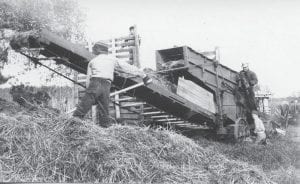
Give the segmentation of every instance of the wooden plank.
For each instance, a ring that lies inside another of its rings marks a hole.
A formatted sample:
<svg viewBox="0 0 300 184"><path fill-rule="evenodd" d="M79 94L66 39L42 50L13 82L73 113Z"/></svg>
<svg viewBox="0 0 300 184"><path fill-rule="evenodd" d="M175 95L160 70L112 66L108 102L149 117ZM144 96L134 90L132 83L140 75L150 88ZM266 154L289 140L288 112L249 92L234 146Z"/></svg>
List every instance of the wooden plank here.
<svg viewBox="0 0 300 184"><path fill-rule="evenodd" d="M140 59L139 53L140 43L140 39L138 34L137 33L137 28L135 24L134 27L134 35L135 39L134 40L135 44L134 42L135 48L133 50L133 64L139 68L141 67L140 64L139 57Z"/></svg>
<svg viewBox="0 0 300 184"><path fill-rule="evenodd" d="M178 121L174 122L170 122L169 124L181 124L185 122L186 121Z"/></svg>
<svg viewBox="0 0 300 184"><path fill-rule="evenodd" d="M137 98L131 97L127 97L125 98L119 97L119 100L117 101L122 102L135 101L136 99ZM113 99L113 101L114 101L114 100Z"/></svg>
<svg viewBox="0 0 300 184"><path fill-rule="evenodd" d="M132 58L134 57L130 54L126 55L116 55L116 57L121 59L126 58Z"/></svg>
<svg viewBox="0 0 300 184"><path fill-rule="evenodd" d="M208 97L203 95L201 96L190 93L192 92L184 88L180 87L179 87L177 91L179 92L177 93L182 95L180 96L185 96L182 94L186 94L187 97L185 98L187 99L194 103L198 105L201 105L207 109L214 113L215 112L214 109L215 109L214 107L214 103L211 103L210 103L208 99L212 99L212 102L213 102L213 97Z"/></svg>
<svg viewBox="0 0 300 184"><path fill-rule="evenodd" d="M141 119L140 118L140 116L136 114L121 114L121 118L124 119L137 120Z"/></svg>
<svg viewBox="0 0 300 184"><path fill-rule="evenodd" d="M115 101L117 104L116 103L115 106L116 116L115 116L118 120L120 117L120 106L118 105L116 105L119 104L119 95L117 95L119 94L115 95Z"/></svg>
<svg viewBox="0 0 300 184"><path fill-rule="evenodd" d="M145 102L122 102L121 105L121 107L127 107L140 106L146 104Z"/></svg>
<svg viewBox="0 0 300 184"><path fill-rule="evenodd" d="M121 47L134 46L135 44L135 42L133 41L128 41L130 42L119 43L115 43L116 48L117 47Z"/></svg>
<svg viewBox="0 0 300 184"><path fill-rule="evenodd" d="M141 111L141 109L139 108L127 108L129 107L125 108L127 109L120 107L120 117L122 117L122 114L133 114L140 115Z"/></svg>
<svg viewBox="0 0 300 184"><path fill-rule="evenodd" d="M178 118L167 118L163 119L158 119L154 121L163 122L167 122L178 121Z"/></svg>
<svg viewBox="0 0 300 184"><path fill-rule="evenodd" d="M152 107L145 107L142 109L147 110L158 110Z"/></svg>
<svg viewBox="0 0 300 184"><path fill-rule="evenodd" d="M133 49L131 48L123 48L121 49L117 49L116 52L117 53L129 52Z"/></svg>
<svg viewBox="0 0 300 184"><path fill-rule="evenodd" d="M159 118L157 119L164 118L174 118L169 116L171 115L158 115L156 116L151 116L152 119L156 119Z"/></svg>
<svg viewBox="0 0 300 184"><path fill-rule="evenodd" d="M179 95L188 100L213 113L217 112L216 111L215 106L213 95L213 94L191 81L183 79L184 78L179 78L178 82L177 93Z"/></svg>
<svg viewBox="0 0 300 184"><path fill-rule="evenodd" d="M115 38L115 41L120 41L129 40L133 40L136 38L133 36L125 36L121 37ZM111 40L110 39L110 41L111 41Z"/></svg>
<svg viewBox="0 0 300 184"><path fill-rule="evenodd" d="M145 112L141 114L143 115L147 115L160 114L164 114L164 112L160 111L155 111L153 112Z"/></svg>

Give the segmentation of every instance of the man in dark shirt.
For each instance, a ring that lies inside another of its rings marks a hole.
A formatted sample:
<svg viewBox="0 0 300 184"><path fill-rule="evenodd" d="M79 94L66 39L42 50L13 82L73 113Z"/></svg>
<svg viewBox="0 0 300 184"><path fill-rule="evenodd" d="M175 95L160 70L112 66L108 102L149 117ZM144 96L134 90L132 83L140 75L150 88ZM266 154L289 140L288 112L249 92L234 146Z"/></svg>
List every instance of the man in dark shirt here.
<svg viewBox="0 0 300 184"><path fill-rule="evenodd" d="M254 88L254 87L258 82L257 76L256 75L253 71L249 70L249 68L248 63L243 63L242 66L242 70L239 74L239 79L240 77L239 84L239 85L242 90L246 95L246 99L247 107L249 108L250 112L254 110L257 111L257 107L255 99Z"/></svg>
<svg viewBox="0 0 300 184"><path fill-rule="evenodd" d="M255 98L254 87L258 82L256 74L252 71L249 70L249 68L248 63L243 63L242 66L242 70L239 74L239 86L242 92L245 94L246 104L247 114L246 112L247 120L249 123L253 122L255 127L253 132L256 134L256 138L255 143L258 144L262 143L266 143L266 139L265 128L263 122L259 117L258 115L256 102Z"/></svg>

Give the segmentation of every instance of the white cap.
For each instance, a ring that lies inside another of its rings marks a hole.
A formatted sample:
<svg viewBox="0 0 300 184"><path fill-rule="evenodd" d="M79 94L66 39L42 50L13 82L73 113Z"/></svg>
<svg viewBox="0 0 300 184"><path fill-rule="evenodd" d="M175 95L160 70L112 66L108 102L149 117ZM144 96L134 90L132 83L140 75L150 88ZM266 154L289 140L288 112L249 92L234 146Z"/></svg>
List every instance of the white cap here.
<svg viewBox="0 0 300 184"><path fill-rule="evenodd" d="M249 67L249 63L242 63L242 68Z"/></svg>

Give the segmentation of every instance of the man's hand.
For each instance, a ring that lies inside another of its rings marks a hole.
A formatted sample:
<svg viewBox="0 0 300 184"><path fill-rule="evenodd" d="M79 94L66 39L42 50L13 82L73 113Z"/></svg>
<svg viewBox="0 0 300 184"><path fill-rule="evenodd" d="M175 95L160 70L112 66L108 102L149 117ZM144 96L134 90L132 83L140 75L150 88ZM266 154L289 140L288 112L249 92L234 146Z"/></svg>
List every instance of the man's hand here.
<svg viewBox="0 0 300 184"><path fill-rule="evenodd" d="M152 79L147 75L146 74L143 78L143 81L145 85L147 85L151 83L152 81Z"/></svg>

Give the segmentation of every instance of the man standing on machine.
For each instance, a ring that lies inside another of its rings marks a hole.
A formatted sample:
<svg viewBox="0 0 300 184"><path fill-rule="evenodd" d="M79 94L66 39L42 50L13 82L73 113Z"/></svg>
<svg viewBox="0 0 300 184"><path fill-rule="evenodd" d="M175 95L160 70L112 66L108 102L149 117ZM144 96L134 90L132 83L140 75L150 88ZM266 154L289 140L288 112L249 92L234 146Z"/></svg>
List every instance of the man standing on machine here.
<svg viewBox="0 0 300 184"><path fill-rule="evenodd" d="M243 63L242 66L242 70L239 74L239 86L243 93L244 93L246 101L247 117L248 121L253 122L255 126L254 134L255 132L256 134L256 138L255 143L259 143L265 140L266 138L265 129L264 125L262 121L259 117L258 114L256 101L255 99L254 86L257 85L258 81L256 74L253 71L249 70L249 64L247 63Z"/></svg>
<svg viewBox="0 0 300 184"><path fill-rule="evenodd" d="M245 94L247 106L251 112L252 111L254 110L257 111L257 107L255 97L254 91L254 87L258 82L257 76L256 75L253 71L249 70L249 64L247 63L243 63L242 66L242 71L239 72L240 80L239 86Z"/></svg>

